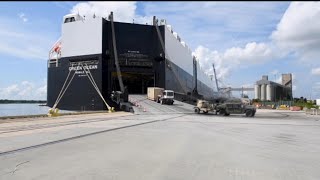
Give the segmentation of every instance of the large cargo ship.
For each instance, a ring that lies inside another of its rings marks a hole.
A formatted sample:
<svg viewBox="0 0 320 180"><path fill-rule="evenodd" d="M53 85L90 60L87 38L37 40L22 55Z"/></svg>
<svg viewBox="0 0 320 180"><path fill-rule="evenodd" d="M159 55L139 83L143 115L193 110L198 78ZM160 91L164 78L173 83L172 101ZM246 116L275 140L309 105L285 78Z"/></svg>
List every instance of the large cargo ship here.
<svg viewBox="0 0 320 180"><path fill-rule="evenodd" d="M127 89L130 94L147 94L147 87L159 87L175 91L175 97L180 100L195 92L205 99L212 99L214 95L214 87L212 79L204 73L189 47L181 39L171 26L166 24L165 19L154 25L117 22L110 21L109 19L100 17L83 17L78 14L70 14L63 17L61 38L55 44L50 52L48 64L47 104L51 107L57 102L57 98L64 93L57 106L59 109L70 110L99 110L106 109L106 106L95 87L97 87L108 104L115 104L110 97L112 91L120 90L115 62L115 54L114 48L117 49L116 53L120 67L122 80ZM114 34L116 47L114 47L111 23L114 25ZM86 71L89 71L95 81L90 80ZM69 84L65 81L68 76L73 81ZM67 83L68 87L64 92L60 92ZM164 43L165 49L161 44L160 37ZM160 33L157 33L156 25ZM56 52L56 56L50 56ZM86 66L80 65L79 61Z"/></svg>

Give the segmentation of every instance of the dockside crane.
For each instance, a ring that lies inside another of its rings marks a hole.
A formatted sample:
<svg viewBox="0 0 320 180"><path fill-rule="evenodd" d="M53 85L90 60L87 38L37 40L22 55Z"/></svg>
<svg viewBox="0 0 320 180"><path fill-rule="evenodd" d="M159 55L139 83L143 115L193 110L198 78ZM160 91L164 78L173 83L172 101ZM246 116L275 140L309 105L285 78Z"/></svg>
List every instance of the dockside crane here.
<svg viewBox="0 0 320 180"><path fill-rule="evenodd" d="M219 87L217 77L215 68L214 63L212 63L215 79L217 90L219 95L227 96L229 99L231 96L231 91L241 91L242 93L241 92L241 97L245 96L244 95L243 91L252 91L255 89L253 88L247 88L243 87L239 88L230 88L232 87L221 88Z"/></svg>

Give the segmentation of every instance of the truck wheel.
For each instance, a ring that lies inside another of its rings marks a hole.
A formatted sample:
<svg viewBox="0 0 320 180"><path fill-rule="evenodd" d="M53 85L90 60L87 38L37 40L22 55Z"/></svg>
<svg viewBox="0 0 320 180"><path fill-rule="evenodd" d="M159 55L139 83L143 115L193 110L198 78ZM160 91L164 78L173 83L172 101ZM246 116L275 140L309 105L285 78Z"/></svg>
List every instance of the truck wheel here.
<svg viewBox="0 0 320 180"><path fill-rule="evenodd" d="M221 115L225 116L225 110L221 109L219 112L219 115Z"/></svg>
<svg viewBox="0 0 320 180"><path fill-rule="evenodd" d="M199 108L195 108L194 112L198 114L200 113L200 109Z"/></svg>
<svg viewBox="0 0 320 180"><path fill-rule="evenodd" d="M225 113L225 116L229 116L231 114L229 113Z"/></svg>
<svg viewBox="0 0 320 180"><path fill-rule="evenodd" d="M251 110L247 110L246 113L247 118L248 117L252 117L253 115L253 111Z"/></svg>
<svg viewBox="0 0 320 180"><path fill-rule="evenodd" d="M206 114L209 112L207 111L202 112L205 114Z"/></svg>

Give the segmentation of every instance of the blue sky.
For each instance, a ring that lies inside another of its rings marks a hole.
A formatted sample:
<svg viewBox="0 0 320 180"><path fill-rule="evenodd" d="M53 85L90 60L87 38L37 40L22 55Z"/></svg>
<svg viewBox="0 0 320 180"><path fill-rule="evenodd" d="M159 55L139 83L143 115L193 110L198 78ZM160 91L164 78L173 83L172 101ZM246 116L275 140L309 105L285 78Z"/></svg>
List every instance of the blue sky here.
<svg viewBox="0 0 320 180"><path fill-rule="evenodd" d="M166 20L187 44L192 50L208 74L212 73L211 62L216 64L218 76L223 85L230 85L234 87L251 86L264 75L269 75L269 79L279 81L282 73L294 73L294 97L302 96L316 98L320 98L320 62L319 58L320 52L320 24L318 20L320 16L320 2L314 2L189 2L132 2L0 2L0 60L2 69L0 73L0 99L46 99L47 58L49 49L60 36L62 17L71 12L78 12L82 15L95 13L100 16L105 16L114 11L116 21L132 22L132 18L138 23L151 22L153 15Z"/></svg>

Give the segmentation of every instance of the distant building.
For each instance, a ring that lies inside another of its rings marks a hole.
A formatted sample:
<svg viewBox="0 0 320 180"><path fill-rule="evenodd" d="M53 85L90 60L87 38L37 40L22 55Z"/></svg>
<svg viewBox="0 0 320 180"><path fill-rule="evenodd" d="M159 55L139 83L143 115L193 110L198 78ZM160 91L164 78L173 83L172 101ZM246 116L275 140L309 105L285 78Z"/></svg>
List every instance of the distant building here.
<svg viewBox="0 0 320 180"><path fill-rule="evenodd" d="M268 76L267 75L263 75L261 80L257 81L255 85L255 99L259 99L263 101L271 101L288 100L292 100L292 74L290 73L288 74L282 74L282 84L279 84L275 82L271 81L268 80Z"/></svg>

